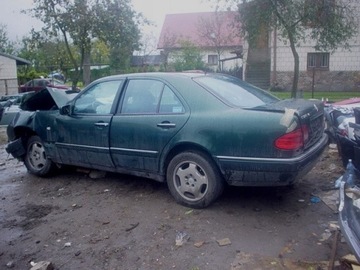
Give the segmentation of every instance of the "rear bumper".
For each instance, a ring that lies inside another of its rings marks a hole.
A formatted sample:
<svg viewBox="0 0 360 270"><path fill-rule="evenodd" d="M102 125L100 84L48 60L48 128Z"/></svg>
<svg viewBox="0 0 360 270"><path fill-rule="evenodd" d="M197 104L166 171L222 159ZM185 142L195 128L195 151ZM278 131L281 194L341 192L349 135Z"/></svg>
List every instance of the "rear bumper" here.
<svg viewBox="0 0 360 270"><path fill-rule="evenodd" d="M346 241L353 251L358 261L360 261L360 241L359 237L360 229L360 193L359 195L360 189L355 186L354 188L350 188L346 183L346 174L344 174L340 187L339 196L340 200L339 209L339 221L341 230L346 240Z"/></svg>
<svg viewBox="0 0 360 270"><path fill-rule="evenodd" d="M310 171L314 166L326 147L328 142L328 138L327 134L324 134L320 141L308 151L298 157L286 159L276 158L262 158L242 157L238 157L216 156L226 181L231 185L238 186L284 186L293 184L298 179Z"/></svg>

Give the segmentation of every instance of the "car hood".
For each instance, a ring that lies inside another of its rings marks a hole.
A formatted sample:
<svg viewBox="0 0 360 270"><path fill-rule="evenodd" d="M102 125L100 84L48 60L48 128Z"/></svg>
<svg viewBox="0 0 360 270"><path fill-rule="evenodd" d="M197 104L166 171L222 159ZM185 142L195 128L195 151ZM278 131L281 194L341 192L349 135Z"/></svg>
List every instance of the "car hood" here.
<svg viewBox="0 0 360 270"><path fill-rule="evenodd" d="M54 88L49 87L37 92L26 96L19 107L23 110L29 111L44 110L59 109L76 96L78 92L70 90L66 91Z"/></svg>

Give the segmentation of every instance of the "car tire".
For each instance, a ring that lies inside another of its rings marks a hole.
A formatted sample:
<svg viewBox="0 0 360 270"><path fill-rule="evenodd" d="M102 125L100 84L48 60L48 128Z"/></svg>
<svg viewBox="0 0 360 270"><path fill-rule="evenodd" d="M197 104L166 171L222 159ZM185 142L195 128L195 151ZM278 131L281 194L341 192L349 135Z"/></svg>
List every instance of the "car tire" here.
<svg viewBox="0 0 360 270"><path fill-rule="evenodd" d="M55 165L49 158L48 160L42 140L37 136L33 136L28 139L25 158L24 162L27 169L30 173L39 176L43 176L41 177L47 176L53 172Z"/></svg>
<svg viewBox="0 0 360 270"><path fill-rule="evenodd" d="M203 208L208 206L218 198L223 191L224 181L215 163L205 155L197 152L190 151L181 153L175 156L170 162L167 169L167 182L170 192L177 202L185 206L193 208Z"/></svg>

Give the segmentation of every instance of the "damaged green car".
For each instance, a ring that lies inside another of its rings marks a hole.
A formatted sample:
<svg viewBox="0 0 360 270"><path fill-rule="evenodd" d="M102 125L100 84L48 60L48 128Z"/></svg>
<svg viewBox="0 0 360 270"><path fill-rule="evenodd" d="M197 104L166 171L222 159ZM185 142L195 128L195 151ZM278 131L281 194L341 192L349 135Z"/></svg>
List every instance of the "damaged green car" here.
<svg viewBox="0 0 360 270"><path fill-rule="evenodd" d="M324 109L321 101L309 101L300 99L280 100L268 93L233 77L220 74L186 73L148 73L113 76L99 79L77 94L68 94L64 91L49 88L36 94L23 105L22 110L8 127L9 143L6 150L16 158L22 160L30 173L40 176L48 176L64 164L114 172L125 173L165 182L176 201L189 207L200 208L208 206L219 197L225 184L236 186L280 186L291 185L313 167L326 146L328 139L324 131Z"/></svg>

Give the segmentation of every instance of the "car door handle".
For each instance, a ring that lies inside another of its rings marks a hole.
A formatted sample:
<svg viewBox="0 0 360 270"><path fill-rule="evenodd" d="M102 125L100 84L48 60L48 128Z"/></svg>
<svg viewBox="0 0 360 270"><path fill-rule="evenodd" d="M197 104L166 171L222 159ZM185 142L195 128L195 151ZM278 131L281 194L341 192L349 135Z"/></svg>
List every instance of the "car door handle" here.
<svg viewBox="0 0 360 270"><path fill-rule="evenodd" d="M161 122L163 123L159 123L158 122L157 127L166 128L175 128L176 126L176 124L175 123L165 122Z"/></svg>
<svg viewBox="0 0 360 270"><path fill-rule="evenodd" d="M101 127L105 127L109 126L109 123L99 122L97 123L96 123L93 125Z"/></svg>

